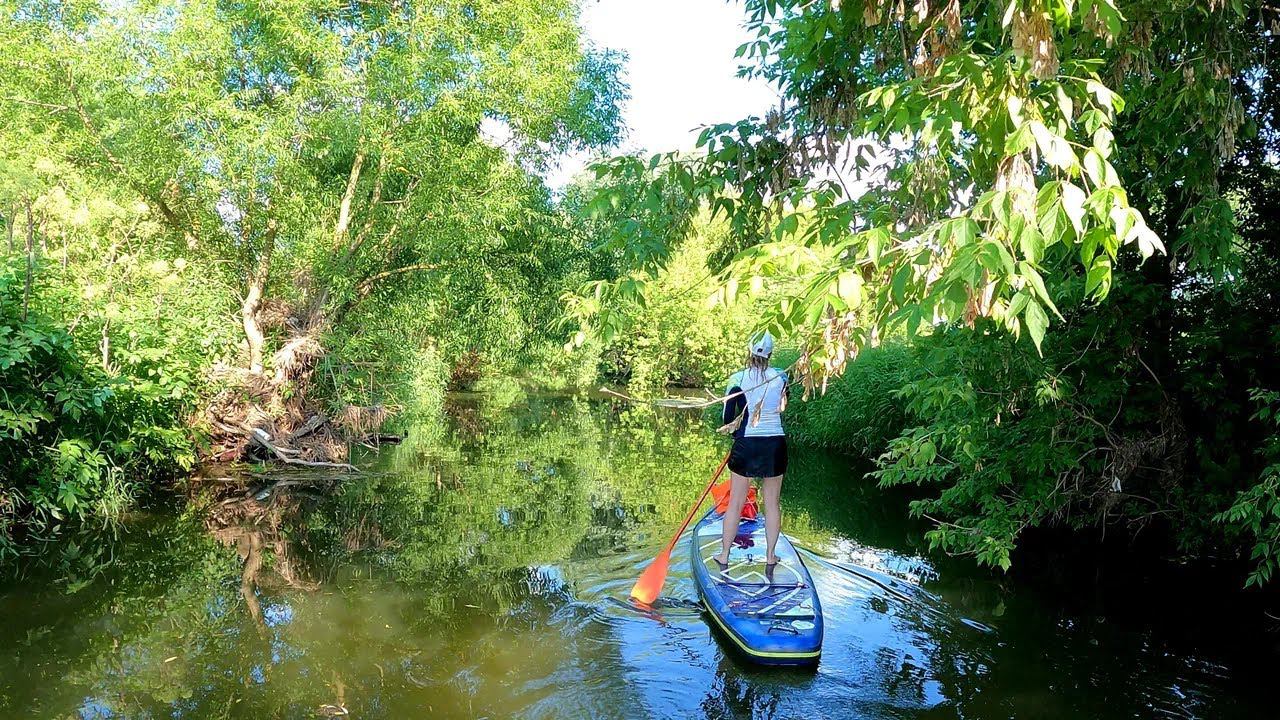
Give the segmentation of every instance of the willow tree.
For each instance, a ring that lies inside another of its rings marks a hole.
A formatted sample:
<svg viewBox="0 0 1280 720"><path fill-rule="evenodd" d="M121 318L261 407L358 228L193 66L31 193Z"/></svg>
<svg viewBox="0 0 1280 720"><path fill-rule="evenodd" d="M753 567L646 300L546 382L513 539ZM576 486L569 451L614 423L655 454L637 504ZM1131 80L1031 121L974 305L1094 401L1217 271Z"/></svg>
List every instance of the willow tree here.
<svg viewBox="0 0 1280 720"><path fill-rule="evenodd" d="M403 2L168 2L5 2L1 20L7 112L42 130L58 157L134 193L183 253L240 288L239 322L244 338L243 368L226 373L251 390L252 408L230 401L212 418L215 426L244 433L246 418L260 417L263 424L293 413L287 400L301 395L327 337L376 298L384 305L427 294L455 274L501 275L504 259L492 251L516 243L535 244L550 213L545 189L530 171L561 150L609 145L619 131L614 61L582 43L575 0Z"/></svg>

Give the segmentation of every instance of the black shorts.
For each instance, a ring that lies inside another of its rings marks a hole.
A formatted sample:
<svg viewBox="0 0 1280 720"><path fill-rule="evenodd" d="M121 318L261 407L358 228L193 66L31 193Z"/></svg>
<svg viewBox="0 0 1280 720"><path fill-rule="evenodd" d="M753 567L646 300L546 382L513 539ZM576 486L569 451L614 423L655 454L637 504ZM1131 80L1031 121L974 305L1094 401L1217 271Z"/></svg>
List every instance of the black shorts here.
<svg viewBox="0 0 1280 720"><path fill-rule="evenodd" d="M735 474L751 478L758 478L780 476L786 472L787 464L787 445L785 436L736 437L729 456L728 467Z"/></svg>

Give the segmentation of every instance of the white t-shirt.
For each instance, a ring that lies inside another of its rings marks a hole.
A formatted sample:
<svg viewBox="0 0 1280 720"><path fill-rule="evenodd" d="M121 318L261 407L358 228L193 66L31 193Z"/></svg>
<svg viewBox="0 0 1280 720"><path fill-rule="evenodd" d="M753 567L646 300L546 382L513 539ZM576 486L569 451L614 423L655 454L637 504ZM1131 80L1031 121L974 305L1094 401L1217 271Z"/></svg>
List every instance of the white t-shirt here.
<svg viewBox="0 0 1280 720"><path fill-rule="evenodd" d="M788 383L787 374L773 367L763 371L744 369L731 376L726 394L734 392L736 387L744 393L746 402L746 415L740 428L741 435L747 437L781 436L785 434L780 413L782 402Z"/></svg>

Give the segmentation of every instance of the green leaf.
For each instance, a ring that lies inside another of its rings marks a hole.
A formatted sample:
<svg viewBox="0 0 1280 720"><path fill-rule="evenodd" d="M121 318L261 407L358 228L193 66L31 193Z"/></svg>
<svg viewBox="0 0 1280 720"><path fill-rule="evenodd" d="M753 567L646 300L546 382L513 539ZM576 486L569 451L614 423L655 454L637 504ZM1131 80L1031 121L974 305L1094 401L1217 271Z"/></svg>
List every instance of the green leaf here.
<svg viewBox="0 0 1280 720"><path fill-rule="evenodd" d="M1112 207L1110 214L1110 218L1113 223L1116 238L1123 244L1128 242L1132 239L1130 235L1135 229L1137 217L1136 212L1132 208L1124 207Z"/></svg>
<svg viewBox="0 0 1280 720"><path fill-rule="evenodd" d="M1111 278L1111 260L1107 257L1099 257L1089 268L1086 275L1085 293L1100 300L1109 293Z"/></svg>
<svg viewBox="0 0 1280 720"><path fill-rule="evenodd" d="M1022 124L1012 133L1005 137L1004 154L1007 156L1012 156L1025 151L1032 146L1034 139L1030 126L1026 124Z"/></svg>
<svg viewBox="0 0 1280 720"><path fill-rule="evenodd" d="M891 283L891 296L896 304L903 304L906 294L906 286L914 272L913 267L909 264L903 264L894 274Z"/></svg>
<svg viewBox="0 0 1280 720"><path fill-rule="evenodd" d="M1019 235L1019 241L1022 254L1026 257L1028 261L1034 264L1038 264L1042 258L1045 244L1044 239L1036 225L1026 224Z"/></svg>
<svg viewBox="0 0 1280 720"><path fill-rule="evenodd" d="M1032 300L1027 303L1023 317L1032 340L1038 352L1042 353L1042 344L1048 324L1048 317L1039 303Z"/></svg>
<svg viewBox="0 0 1280 720"><path fill-rule="evenodd" d="M1091 266L1098 249L1102 244L1104 237L1110 234L1110 230L1103 227L1095 227L1085 234L1081 241L1080 254L1081 262L1087 267Z"/></svg>
<svg viewBox="0 0 1280 720"><path fill-rule="evenodd" d="M1016 127L1025 127L1022 112L1024 102L1021 97L1014 95L1009 95L1006 100L1006 105L1011 122Z"/></svg>
<svg viewBox="0 0 1280 720"><path fill-rule="evenodd" d="M1027 262L1019 263L1019 273L1028 283L1032 287L1040 301L1043 303L1061 319L1063 318L1050 297L1042 277L1038 271Z"/></svg>
<svg viewBox="0 0 1280 720"><path fill-rule="evenodd" d="M880 97L880 103L886 112L890 110L896 101L897 97L896 90L892 85L884 88L883 92Z"/></svg>
<svg viewBox="0 0 1280 720"><path fill-rule="evenodd" d="M866 240L868 255L870 260L878 265L881 253L889 239L887 231L882 228L875 228L864 233Z"/></svg>
<svg viewBox="0 0 1280 720"><path fill-rule="evenodd" d="M947 219L940 224L937 239L940 246L964 247L973 243L977 228L975 222L967 217Z"/></svg>
<svg viewBox="0 0 1280 720"><path fill-rule="evenodd" d="M1113 151L1114 137L1110 129L1106 127L1099 127L1093 134L1093 143L1094 147L1102 158L1107 159L1110 157Z"/></svg>
<svg viewBox="0 0 1280 720"><path fill-rule="evenodd" d="M1009 1L1002 18L1001 27L1008 28L1012 20L1018 5L1018 0L1009 0Z"/></svg>
<svg viewBox="0 0 1280 720"><path fill-rule="evenodd" d="M927 440L921 443L916 455L916 460L919 465L926 465L931 464L937 455L937 450L936 445L931 441Z"/></svg>
<svg viewBox="0 0 1280 720"><path fill-rule="evenodd" d="M1062 186L1062 207L1075 230L1078 235L1083 232L1083 221L1085 214L1084 204L1086 200L1086 196L1083 190L1069 182L1064 182Z"/></svg>
<svg viewBox="0 0 1280 720"><path fill-rule="evenodd" d="M864 300L862 289L863 281L861 275L853 270L848 270L841 273L837 280L837 295L847 303L851 308L860 305Z"/></svg>
<svg viewBox="0 0 1280 720"><path fill-rule="evenodd" d="M1012 255L1003 243L988 240L984 245L984 248L989 248L994 251L999 259L1004 271L1007 276L1013 276L1015 273L1015 261Z"/></svg>
<svg viewBox="0 0 1280 720"><path fill-rule="evenodd" d="M1059 109L1064 118L1068 123L1072 122L1074 106L1072 99L1067 95L1063 86L1060 83L1055 86L1055 96L1057 100Z"/></svg>
<svg viewBox="0 0 1280 720"><path fill-rule="evenodd" d="M1162 254L1166 253L1165 247L1160 239L1145 223L1138 219L1135 230L1135 238L1139 246L1140 252L1144 260L1149 258L1153 255L1158 252Z"/></svg>
<svg viewBox="0 0 1280 720"><path fill-rule="evenodd" d="M1105 125L1106 119L1102 112L1096 109L1090 109L1080 115L1079 122L1087 134L1093 135L1097 130Z"/></svg>
<svg viewBox="0 0 1280 720"><path fill-rule="evenodd" d="M1077 165L1077 159L1069 143L1054 133L1040 121L1031 121L1029 124L1032 134L1045 162L1051 166L1065 170L1069 170Z"/></svg>
<svg viewBox="0 0 1280 720"><path fill-rule="evenodd" d="M1016 316L1022 313L1031 299L1030 294L1025 291L1018 291L1011 299L1008 311L1008 315L1012 316Z"/></svg>
<svg viewBox="0 0 1280 720"><path fill-rule="evenodd" d="M1124 109L1124 102L1121 97L1098 80L1091 79L1086 81L1086 90L1094 95L1100 108L1104 113L1119 112ZM1108 4L1105 0L1094 3L1100 10ZM1112 31L1112 35L1120 35L1118 19L1116 29Z"/></svg>
<svg viewBox="0 0 1280 720"><path fill-rule="evenodd" d="M778 226L778 232L779 236L784 235L790 235L795 233L798 229L799 219L797 214L793 213L784 217Z"/></svg>
<svg viewBox="0 0 1280 720"><path fill-rule="evenodd" d="M1086 150L1084 161L1084 167L1089 177L1098 189L1117 185L1118 181L1114 171L1098 151L1093 148Z"/></svg>

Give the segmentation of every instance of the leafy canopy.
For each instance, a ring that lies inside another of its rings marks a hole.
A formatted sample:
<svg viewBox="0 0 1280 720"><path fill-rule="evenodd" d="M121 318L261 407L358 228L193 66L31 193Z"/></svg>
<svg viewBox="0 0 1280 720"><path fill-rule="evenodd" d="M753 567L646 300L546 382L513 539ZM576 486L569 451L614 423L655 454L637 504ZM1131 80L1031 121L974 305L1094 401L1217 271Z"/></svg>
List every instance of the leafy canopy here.
<svg viewBox="0 0 1280 720"><path fill-rule="evenodd" d="M775 333L794 337L805 351L799 366L807 386L838 372L862 348L901 328L911 333L946 322L972 325L983 316L1040 346L1062 303L1105 299L1126 246L1143 259L1165 252L1210 271L1220 271L1230 258L1231 229L1211 222L1231 212L1217 190L1216 171L1233 153L1237 134L1249 134L1242 112L1247 91L1232 79L1249 76L1266 58L1252 43L1265 30L1263 10L1233 5L1097 0L887 1L749 0L746 13L755 38L738 49L744 75L765 78L780 89L784 103L766 116L704 128L695 155L661 154L647 163L627 156L600 165L600 174L636 182L651 173L641 209L619 223L616 242L630 248L635 264L660 263L669 254L667 226L684 222L688 202L729 217L744 249L720 272L718 297L726 302L778 278L803 278L804 287L779 301L764 323ZM1147 216L1173 214L1163 231L1176 242L1169 250ZM604 193L596 206L602 215L617 210L617 200ZM1176 184L1180 205L1170 210L1169 192ZM683 205L667 201L673 191L688 201Z"/></svg>

